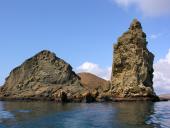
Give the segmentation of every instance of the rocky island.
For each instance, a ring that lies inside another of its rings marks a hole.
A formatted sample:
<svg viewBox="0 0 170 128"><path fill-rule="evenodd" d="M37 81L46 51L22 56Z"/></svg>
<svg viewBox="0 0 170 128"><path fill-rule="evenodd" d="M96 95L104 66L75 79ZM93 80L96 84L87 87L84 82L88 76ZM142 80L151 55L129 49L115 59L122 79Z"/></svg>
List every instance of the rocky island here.
<svg viewBox="0 0 170 128"><path fill-rule="evenodd" d="M147 47L146 34L143 32L142 27L139 21L135 19L131 24L129 30L122 35L114 46L114 52L112 74L110 81L106 81L92 74L87 73L83 73L77 74L73 71L71 66L66 62L58 57L53 53L47 50L44 50L27 60L22 64L18 67L11 71L9 75L6 79L5 83L0 89L0 100L47 100L59 102L101 102L105 101L140 100L145 100L158 101L159 99L154 92L152 78L153 80L153 63L154 55L148 51Z"/></svg>

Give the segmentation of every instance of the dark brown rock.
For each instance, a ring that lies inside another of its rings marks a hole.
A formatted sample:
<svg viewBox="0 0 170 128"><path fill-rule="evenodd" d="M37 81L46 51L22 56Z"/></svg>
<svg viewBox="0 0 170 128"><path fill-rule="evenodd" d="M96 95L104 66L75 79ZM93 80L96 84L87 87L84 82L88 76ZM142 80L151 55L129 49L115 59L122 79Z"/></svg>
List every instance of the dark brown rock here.
<svg viewBox="0 0 170 128"><path fill-rule="evenodd" d="M107 94L110 89L110 81L105 80L93 74L89 73L87 73L83 72L78 74L81 80L81 84L82 84L84 88L88 90L88 92L86 92L83 96L85 100L83 101L89 101L89 102L93 101L102 102L106 101L110 101L111 96Z"/></svg>
<svg viewBox="0 0 170 128"><path fill-rule="evenodd" d="M108 81L97 76L93 74L84 72L82 73L78 73L79 78L80 76L81 83L83 86L85 88L89 90L97 90L99 92L104 92L102 91L107 92L110 88L110 81Z"/></svg>
<svg viewBox="0 0 170 128"><path fill-rule="evenodd" d="M83 96L83 102L88 103L95 102L96 101L96 97L91 93L88 91L84 93Z"/></svg>

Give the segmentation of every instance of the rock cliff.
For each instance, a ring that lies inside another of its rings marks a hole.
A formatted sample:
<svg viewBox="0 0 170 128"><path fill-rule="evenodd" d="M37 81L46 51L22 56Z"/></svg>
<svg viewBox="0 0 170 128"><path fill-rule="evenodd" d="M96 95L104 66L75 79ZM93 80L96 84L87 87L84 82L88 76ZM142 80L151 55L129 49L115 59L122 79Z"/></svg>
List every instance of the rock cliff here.
<svg viewBox="0 0 170 128"><path fill-rule="evenodd" d="M112 85L111 90L113 97L122 98L136 98L141 99L139 98L146 99L158 98L154 92L152 78L153 80L153 64L154 56L147 48L146 34L143 32L141 24L137 19L134 19L130 26L129 30L122 35L118 40L118 41L114 46L114 56L112 70L112 76L111 80Z"/></svg>
<svg viewBox="0 0 170 128"><path fill-rule="evenodd" d="M40 99L45 100L43 99L52 100L56 100L60 101L69 100L81 100L81 94L84 91L82 86L80 82L80 78L72 71L72 67L67 63L63 60L59 58L53 53L49 51L45 50L40 52L31 58L27 60L20 66L11 71L10 75L6 78L6 81L4 85L1 89L0 97L4 99Z"/></svg>

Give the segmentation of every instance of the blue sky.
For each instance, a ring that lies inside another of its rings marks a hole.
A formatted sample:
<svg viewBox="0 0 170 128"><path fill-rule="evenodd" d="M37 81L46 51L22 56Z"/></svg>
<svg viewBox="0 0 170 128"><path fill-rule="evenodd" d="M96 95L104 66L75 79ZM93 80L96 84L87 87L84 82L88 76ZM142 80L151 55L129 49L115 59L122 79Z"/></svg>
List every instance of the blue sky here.
<svg viewBox="0 0 170 128"><path fill-rule="evenodd" d="M71 64L76 71L87 71L92 72L102 77L108 76L112 62L113 43L116 43L117 38L124 32L127 31L131 21L135 18L137 18L141 21L143 28L147 35L148 43L149 41L148 47L155 55L155 65L156 71L166 76L166 88L159 89L163 85L156 85L158 93L170 92L169 79L170 74L166 73L159 68L161 64L160 59L168 62L168 51L170 47L170 4L169 0L127 0L23 0L4 0L0 2L0 53L1 57L0 70L0 84L2 85L5 78L13 68L21 64L26 59L32 56L36 53L44 49L50 50L56 53L57 56L62 58ZM170 68L165 70L170 70Z"/></svg>

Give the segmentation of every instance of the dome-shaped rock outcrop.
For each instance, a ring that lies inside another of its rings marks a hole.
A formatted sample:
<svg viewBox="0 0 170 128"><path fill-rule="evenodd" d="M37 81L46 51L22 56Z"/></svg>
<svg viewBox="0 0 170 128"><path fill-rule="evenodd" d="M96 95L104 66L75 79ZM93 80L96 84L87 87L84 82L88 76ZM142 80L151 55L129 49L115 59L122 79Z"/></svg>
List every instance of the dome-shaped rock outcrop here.
<svg viewBox="0 0 170 128"><path fill-rule="evenodd" d="M59 58L53 53L49 51L45 50L43 50L31 58L25 61L23 64L11 71L10 75L7 77L5 83L1 89L0 97L4 99L40 99L55 100L59 101L62 100L80 100L81 96L81 92L83 91L82 85L81 85L79 76L75 74L76 73L72 71L72 67L67 63L63 60Z"/></svg>

